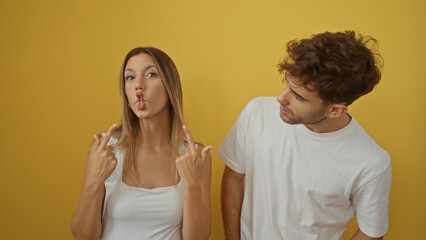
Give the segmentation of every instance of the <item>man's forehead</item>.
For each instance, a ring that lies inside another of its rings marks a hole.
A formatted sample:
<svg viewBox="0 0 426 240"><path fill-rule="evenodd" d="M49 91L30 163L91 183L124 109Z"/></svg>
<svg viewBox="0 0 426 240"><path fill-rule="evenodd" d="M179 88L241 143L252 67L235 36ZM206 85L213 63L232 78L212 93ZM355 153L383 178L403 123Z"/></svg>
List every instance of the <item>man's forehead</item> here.
<svg viewBox="0 0 426 240"><path fill-rule="evenodd" d="M287 71L285 74L285 79L287 83L291 83L289 84L298 88L301 87L305 87L303 83L300 79L300 78L295 77L291 75L292 74ZM309 90L308 88L307 90Z"/></svg>
<svg viewBox="0 0 426 240"><path fill-rule="evenodd" d="M288 86L295 90L296 90L305 96L309 98L311 98L311 96L307 96L306 94L307 94L311 95L312 93L315 97L319 97L319 93L317 89L311 84L305 85L301 79L297 77L292 76L291 73L287 72L285 74L285 79L287 83Z"/></svg>

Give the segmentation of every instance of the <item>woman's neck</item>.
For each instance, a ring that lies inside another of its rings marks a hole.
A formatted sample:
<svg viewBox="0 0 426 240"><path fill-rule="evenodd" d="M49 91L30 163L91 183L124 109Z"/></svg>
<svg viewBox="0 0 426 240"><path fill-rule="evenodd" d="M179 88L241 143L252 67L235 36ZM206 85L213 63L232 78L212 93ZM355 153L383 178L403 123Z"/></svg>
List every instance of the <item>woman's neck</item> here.
<svg viewBox="0 0 426 240"><path fill-rule="evenodd" d="M155 116L151 118L145 119L140 119L139 122L140 128L139 147L148 148L154 151L161 151L165 146L169 147L171 143L171 130L170 132L171 126L171 121L170 110L167 106Z"/></svg>

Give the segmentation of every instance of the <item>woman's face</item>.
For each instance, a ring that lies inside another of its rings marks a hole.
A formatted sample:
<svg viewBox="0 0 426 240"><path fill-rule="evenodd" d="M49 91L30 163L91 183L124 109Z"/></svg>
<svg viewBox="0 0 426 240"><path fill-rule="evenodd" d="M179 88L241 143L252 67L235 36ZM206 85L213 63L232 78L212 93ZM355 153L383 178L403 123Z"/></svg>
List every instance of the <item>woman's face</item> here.
<svg viewBox="0 0 426 240"><path fill-rule="evenodd" d="M133 56L128 61L124 71L125 91L130 108L139 119L148 119L157 116L161 113L169 113L163 111L169 111L169 98L161 77L157 66L150 55L143 53Z"/></svg>

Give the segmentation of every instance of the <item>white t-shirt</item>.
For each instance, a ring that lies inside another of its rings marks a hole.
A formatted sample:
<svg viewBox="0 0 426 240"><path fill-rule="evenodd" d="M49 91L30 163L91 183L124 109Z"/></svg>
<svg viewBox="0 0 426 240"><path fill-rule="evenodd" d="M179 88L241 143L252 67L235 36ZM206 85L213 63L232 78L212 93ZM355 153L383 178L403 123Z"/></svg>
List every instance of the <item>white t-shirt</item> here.
<svg viewBox="0 0 426 240"><path fill-rule="evenodd" d="M338 240L356 211L359 228L366 234L373 237L379 237L385 234L388 228L388 207L391 178L391 167L389 154L381 149L353 118L347 126L337 131L329 133L315 133L301 124L293 126L282 121L279 114L279 105L273 97L260 97L251 101L240 114L232 128L218 150L219 156L227 166L239 173L245 174L246 182L241 217L241 239Z"/></svg>
<svg viewBox="0 0 426 240"><path fill-rule="evenodd" d="M140 188L129 186L122 181L123 163L123 154L121 150L116 148L114 151L118 160L116 168L110 177L106 180L105 185L106 190L102 218L102 240L166 240L182 240L182 235L183 200L184 186L182 180L177 186L173 186L150 189ZM109 145L115 143L116 140L111 139Z"/></svg>

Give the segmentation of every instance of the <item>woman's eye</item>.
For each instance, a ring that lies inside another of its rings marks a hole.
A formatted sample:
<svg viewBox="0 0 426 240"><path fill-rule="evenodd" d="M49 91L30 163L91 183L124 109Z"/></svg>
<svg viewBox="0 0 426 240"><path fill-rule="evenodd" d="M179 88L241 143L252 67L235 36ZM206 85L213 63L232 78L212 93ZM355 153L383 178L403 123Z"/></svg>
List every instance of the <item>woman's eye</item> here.
<svg viewBox="0 0 426 240"><path fill-rule="evenodd" d="M153 72L148 72L150 73L146 74L146 78L153 78L157 76L157 74Z"/></svg>
<svg viewBox="0 0 426 240"><path fill-rule="evenodd" d="M125 79L129 81L129 80L133 80L134 78L134 76L126 76Z"/></svg>

